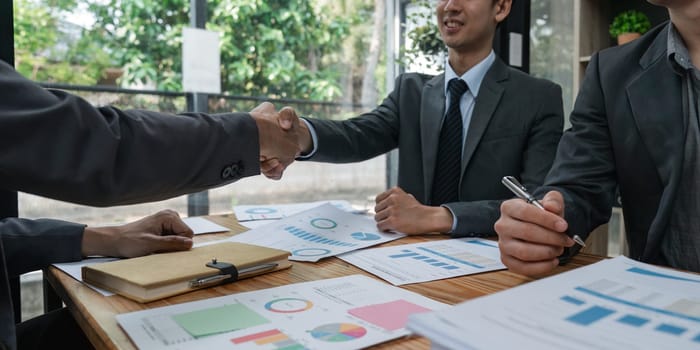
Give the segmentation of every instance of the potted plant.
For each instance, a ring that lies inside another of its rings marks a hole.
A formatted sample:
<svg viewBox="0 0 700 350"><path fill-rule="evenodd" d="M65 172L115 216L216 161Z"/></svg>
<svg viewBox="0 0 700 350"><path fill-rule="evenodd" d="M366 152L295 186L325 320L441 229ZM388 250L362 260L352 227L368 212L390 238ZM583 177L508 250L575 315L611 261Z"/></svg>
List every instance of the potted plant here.
<svg viewBox="0 0 700 350"><path fill-rule="evenodd" d="M643 12L635 10L628 10L617 15L613 20L609 28L609 33L613 38L617 38L618 45L621 45L637 38L646 32L651 28L651 24L647 16Z"/></svg>

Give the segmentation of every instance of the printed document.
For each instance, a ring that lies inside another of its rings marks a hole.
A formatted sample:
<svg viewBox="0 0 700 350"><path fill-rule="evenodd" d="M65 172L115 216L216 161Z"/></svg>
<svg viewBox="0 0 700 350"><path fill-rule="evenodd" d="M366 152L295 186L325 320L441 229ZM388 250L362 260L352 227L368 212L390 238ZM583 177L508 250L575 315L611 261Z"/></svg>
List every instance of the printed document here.
<svg viewBox="0 0 700 350"><path fill-rule="evenodd" d="M417 315L410 320L408 328L429 338L438 347L454 349L604 349L700 349L700 275L680 272L638 262L625 257L618 257L486 296L474 299L439 312Z"/></svg>
<svg viewBox="0 0 700 350"><path fill-rule="evenodd" d="M283 204L259 205L238 205L233 208L236 217L241 224L245 225L247 221L279 219L293 215L303 211L317 207L321 205L329 203L339 209L350 212L356 212L348 201L344 200L329 200L323 201Z"/></svg>
<svg viewBox="0 0 700 350"><path fill-rule="evenodd" d="M324 204L319 206L231 237L226 240L265 246L285 250L291 252L290 260L315 262L324 258L394 240L405 236L404 234L379 232L373 219L367 217L346 212L330 204Z"/></svg>
<svg viewBox="0 0 700 350"><path fill-rule="evenodd" d="M484 272L505 269L500 260L500 253L497 242L478 238L461 238L377 248L360 250L344 254L338 257L395 285L400 285L431 281Z"/></svg>
<svg viewBox="0 0 700 350"><path fill-rule="evenodd" d="M117 315L118 322L139 349L243 349L248 350L287 349L292 350L359 349L408 335L405 325L410 315L444 309L447 305L363 275L352 275L343 277L295 284L255 291L235 294L192 302Z"/></svg>

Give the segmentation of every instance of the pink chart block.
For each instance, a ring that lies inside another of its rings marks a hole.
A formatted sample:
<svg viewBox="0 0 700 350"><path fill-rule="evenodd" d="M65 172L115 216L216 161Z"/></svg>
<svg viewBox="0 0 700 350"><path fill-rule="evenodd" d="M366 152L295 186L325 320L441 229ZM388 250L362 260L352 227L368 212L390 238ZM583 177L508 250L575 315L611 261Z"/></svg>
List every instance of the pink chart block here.
<svg viewBox="0 0 700 350"><path fill-rule="evenodd" d="M390 331L404 328L410 315L417 313L430 312L431 310L404 300L397 300L391 302L360 307L349 310L350 314L361 319Z"/></svg>

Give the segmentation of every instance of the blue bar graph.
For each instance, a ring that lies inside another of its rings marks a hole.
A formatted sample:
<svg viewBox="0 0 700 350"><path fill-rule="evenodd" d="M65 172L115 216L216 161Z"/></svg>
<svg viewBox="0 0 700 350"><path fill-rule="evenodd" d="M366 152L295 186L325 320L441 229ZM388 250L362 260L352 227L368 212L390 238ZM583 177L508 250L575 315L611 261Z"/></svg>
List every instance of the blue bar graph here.
<svg viewBox="0 0 700 350"><path fill-rule="evenodd" d="M339 241L331 239L305 231L299 228L292 226L288 226L283 229L288 232L301 239L312 242L316 243L332 245L337 246L341 246L350 247L358 245L356 244L347 242Z"/></svg>
<svg viewBox="0 0 700 350"><path fill-rule="evenodd" d="M593 306L574 315L567 317L566 320L580 325L587 326L592 324L614 313L614 310L599 306Z"/></svg>
<svg viewBox="0 0 700 350"><path fill-rule="evenodd" d="M617 320L619 322L627 325L636 327L640 327L644 325L650 321L649 319L644 318L632 315L626 315Z"/></svg>
<svg viewBox="0 0 700 350"><path fill-rule="evenodd" d="M660 332L675 335L680 335L686 332L687 330L686 328L664 323L663 323L658 326L654 329Z"/></svg>
<svg viewBox="0 0 700 350"><path fill-rule="evenodd" d="M401 254L391 255L390 258L397 258L410 257L418 255L418 253L411 252L407 250L403 250L404 252L408 252L409 253Z"/></svg>
<svg viewBox="0 0 700 350"><path fill-rule="evenodd" d="M585 303L583 300L569 296L562 296L561 299L562 300L570 303L576 305L581 305Z"/></svg>
<svg viewBox="0 0 700 350"><path fill-rule="evenodd" d="M417 253L407 249L403 249L400 254L389 255L389 257L394 259L407 258L411 258L415 260L421 261L430 265L448 270L460 269L459 267L440 261L434 258Z"/></svg>

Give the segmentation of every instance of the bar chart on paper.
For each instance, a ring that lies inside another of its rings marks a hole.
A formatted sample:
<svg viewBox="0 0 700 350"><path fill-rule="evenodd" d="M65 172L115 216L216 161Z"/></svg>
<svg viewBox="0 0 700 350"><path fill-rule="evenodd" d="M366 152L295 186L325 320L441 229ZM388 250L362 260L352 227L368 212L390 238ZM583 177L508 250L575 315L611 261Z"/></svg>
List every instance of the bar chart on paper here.
<svg viewBox="0 0 700 350"><path fill-rule="evenodd" d="M465 238L433 242L412 244L363 250L341 255L340 258L351 263L396 285L422 282L496 270L505 268L501 262L497 242L474 238Z"/></svg>
<svg viewBox="0 0 700 350"><path fill-rule="evenodd" d="M425 335L435 328L440 329L440 336L453 342L444 345L450 347L501 348L516 345L522 349L690 349L700 349L700 276L647 265L622 257L592 265L458 305L445 313L434 317L419 318L411 328ZM488 333L473 333L470 327L478 327ZM447 325L459 321L459 326Z"/></svg>
<svg viewBox="0 0 700 350"><path fill-rule="evenodd" d="M138 348L153 350L194 350L225 349L254 350L323 350L327 349L342 350L361 349L409 334L404 327L413 314L443 309L447 305L363 275L351 275L344 277L307 282L229 295L117 315L117 321Z"/></svg>
<svg viewBox="0 0 700 350"><path fill-rule="evenodd" d="M271 247L286 250L292 253L290 260L315 262L323 258L401 238L404 234L378 232L374 221L366 217L346 212L339 209L330 204L325 204L285 218L264 226L233 236L228 240Z"/></svg>

